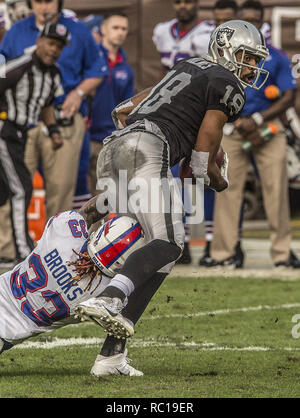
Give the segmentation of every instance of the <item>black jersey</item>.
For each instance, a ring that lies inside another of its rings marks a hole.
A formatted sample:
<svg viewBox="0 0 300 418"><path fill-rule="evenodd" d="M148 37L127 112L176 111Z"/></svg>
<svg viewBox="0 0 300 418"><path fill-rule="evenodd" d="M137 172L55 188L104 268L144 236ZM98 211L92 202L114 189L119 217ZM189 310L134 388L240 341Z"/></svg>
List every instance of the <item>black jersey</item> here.
<svg viewBox="0 0 300 418"><path fill-rule="evenodd" d="M245 102L244 91L239 81L230 71L219 65L200 58L192 58L185 60L179 61L167 75L155 86L151 92L133 111L126 119L126 124L129 125L139 120L147 119L155 123L161 130L165 136L170 146L171 165L190 155L195 145L199 129L206 112L210 110L221 110L228 116L228 122L234 122L240 115Z"/></svg>

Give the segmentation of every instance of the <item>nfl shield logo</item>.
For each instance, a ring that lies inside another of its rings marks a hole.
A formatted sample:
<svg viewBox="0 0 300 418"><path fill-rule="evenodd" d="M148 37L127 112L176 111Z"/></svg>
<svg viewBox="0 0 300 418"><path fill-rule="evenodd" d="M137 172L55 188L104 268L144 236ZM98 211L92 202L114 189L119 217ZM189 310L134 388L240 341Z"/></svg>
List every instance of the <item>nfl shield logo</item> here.
<svg viewBox="0 0 300 418"><path fill-rule="evenodd" d="M66 27L64 25L58 24L57 27L57 33L61 36L65 36L66 34Z"/></svg>

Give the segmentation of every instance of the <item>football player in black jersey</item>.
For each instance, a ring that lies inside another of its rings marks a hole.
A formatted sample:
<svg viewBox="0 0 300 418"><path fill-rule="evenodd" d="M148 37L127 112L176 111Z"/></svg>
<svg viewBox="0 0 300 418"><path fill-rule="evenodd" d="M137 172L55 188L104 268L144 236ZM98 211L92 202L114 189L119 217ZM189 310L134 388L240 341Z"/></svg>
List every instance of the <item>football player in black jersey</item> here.
<svg viewBox="0 0 300 418"><path fill-rule="evenodd" d="M128 202L132 196L126 186L133 180L142 179L151 186L152 179L172 181L171 167L185 157L191 157L190 165L194 176L202 179L206 185L219 192L228 187L227 172L228 159L224 157L224 165L220 168L216 165L215 158L221 142L225 123L235 121L240 115L244 105L244 87L260 88L269 74L262 67L268 53L263 36L253 25L243 21L229 21L217 27L211 36L207 59L191 58L178 62L159 84L152 88L119 105L114 112L115 120L120 128L104 141L104 147L98 157L97 176L99 181L104 178L113 179L119 186L116 193L117 213L124 214L120 209L121 203L126 198ZM108 332L113 334L107 338L101 350L101 356L96 374L104 374L107 357L114 371L113 360L120 352L124 352L126 338L134 334L134 326L154 294L174 265L181 253L184 240L184 230L182 222L182 214L171 211L142 211L142 203L138 211L128 209L127 214L136 217L141 225L148 241L145 246L132 253L100 297L92 299L79 305L78 313L82 318L91 317L95 320ZM171 208L176 204L176 193L162 188L161 197L163 202L169 201ZM126 172L127 185L120 181L120 172ZM144 204L148 197L146 193L140 197Z"/></svg>

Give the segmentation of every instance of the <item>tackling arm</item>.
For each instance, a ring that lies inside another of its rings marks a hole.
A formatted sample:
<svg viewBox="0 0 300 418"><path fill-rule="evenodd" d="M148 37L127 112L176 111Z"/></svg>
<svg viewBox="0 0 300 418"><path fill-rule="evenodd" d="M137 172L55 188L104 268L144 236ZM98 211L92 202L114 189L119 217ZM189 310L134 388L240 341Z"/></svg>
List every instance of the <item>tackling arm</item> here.
<svg viewBox="0 0 300 418"><path fill-rule="evenodd" d="M195 147L192 154L191 167L196 178L197 177L203 177L208 176L209 180L209 186L219 192L227 188L228 186L228 182L226 178L222 176L222 174L216 163L216 157L223 135L223 128L228 119L226 115L222 111L216 110L208 110L206 113L199 130ZM228 165L227 155L225 159L225 164ZM225 173L227 168L225 167Z"/></svg>
<svg viewBox="0 0 300 418"><path fill-rule="evenodd" d="M126 127L126 121L125 123L127 117L132 111L137 106L146 98L151 91L152 87L146 89L129 99L121 103L113 110L112 115L113 120L117 129L121 129L125 127Z"/></svg>
<svg viewBox="0 0 300 418"><path fill-rule="evenodd" d="M94 224L102 219L106 216L108 212L103 214L103 213L98 212L96 203L99 196L97 195L96 195L83 205L79 210L79 214L83 217L86 222L88 230L93 224Z"/></svg>

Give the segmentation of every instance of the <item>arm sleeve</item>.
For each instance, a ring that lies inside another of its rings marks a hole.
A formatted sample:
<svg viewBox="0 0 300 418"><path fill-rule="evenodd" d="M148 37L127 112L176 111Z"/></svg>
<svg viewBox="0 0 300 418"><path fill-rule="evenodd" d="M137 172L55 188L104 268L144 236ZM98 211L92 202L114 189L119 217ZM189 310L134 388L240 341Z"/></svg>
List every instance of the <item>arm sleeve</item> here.
<svg viewBox="0 0 300 418"><path fill-rule="evenodd" d="M281 51L280 50L277 62L276 71L275 73L274 71L275 79L275 83L282 92L283 92L290 89L295 89L297 88L297 84L295 78L293 77L290 60L289 59L287 55Z"/></svg>
<svg viewBox="0 0 300 418"><path fill-rule="evenodd" d="M157 24L154 28L153 33L152 40L154 44L155 45L158 52L160 52L162 48L161 45L161 33L160 35L161 29L161 24Z"/></svg>
<svg viewBox="0 0 300 418"><path fill-rule="evenodd" d="M228 122L233 122L239 118L245 103L245 98L244 94L237 84L232 80L228 80L224 78L217 78L208 82L206 93L206 100L207 110L219 110L223 112L228 118Z"/></svg>
<svg viewBox="0 0 300 418"><path fill-rule="evenodd" d="M0 54L1 54L8 60L14 58L15 56L13 53L13 36L11 36L11 30L10 30L8 31L7 31L2 40L0 46Z"/></svg>
<svg viewBox="0 0 300 418"><path fill-rule="evenodd" d="M46 107L52 105L54 101L57 97L62 96L65 94L61 82L61 76L59 72L58 72L54 78L54 83L48 99L46 102L44 107Z"/></svg>
<svg viewBox="0 0 300 418"><path fill-rule="evenodd" d="M84 219L78 212L74 211L67 211L65 212L58 212L57 214L50 218L45 228L44 234L47 234L48 238L53 239L54 241L60 238L66 239L70 239L71 237L76 238L76 234L78 235L77 238L79 238L79 235L83 233L79 226L78 228L79 222L84 223L87 232L86 225Z"/></svg>
<svg viewBox="0 0 300 418"><path fill-rule="evenodd" d="M0 95L4 94L5 91L11 88L16 85L23 75L26 68L26 64L18 66L18 67L11 69L10 68L6 66L10 63L13 63L14 61L13 59L5 64L3 70L1 68L1 73L6 73L1 75L4 75L4 77L0 77Z"/></svg>

